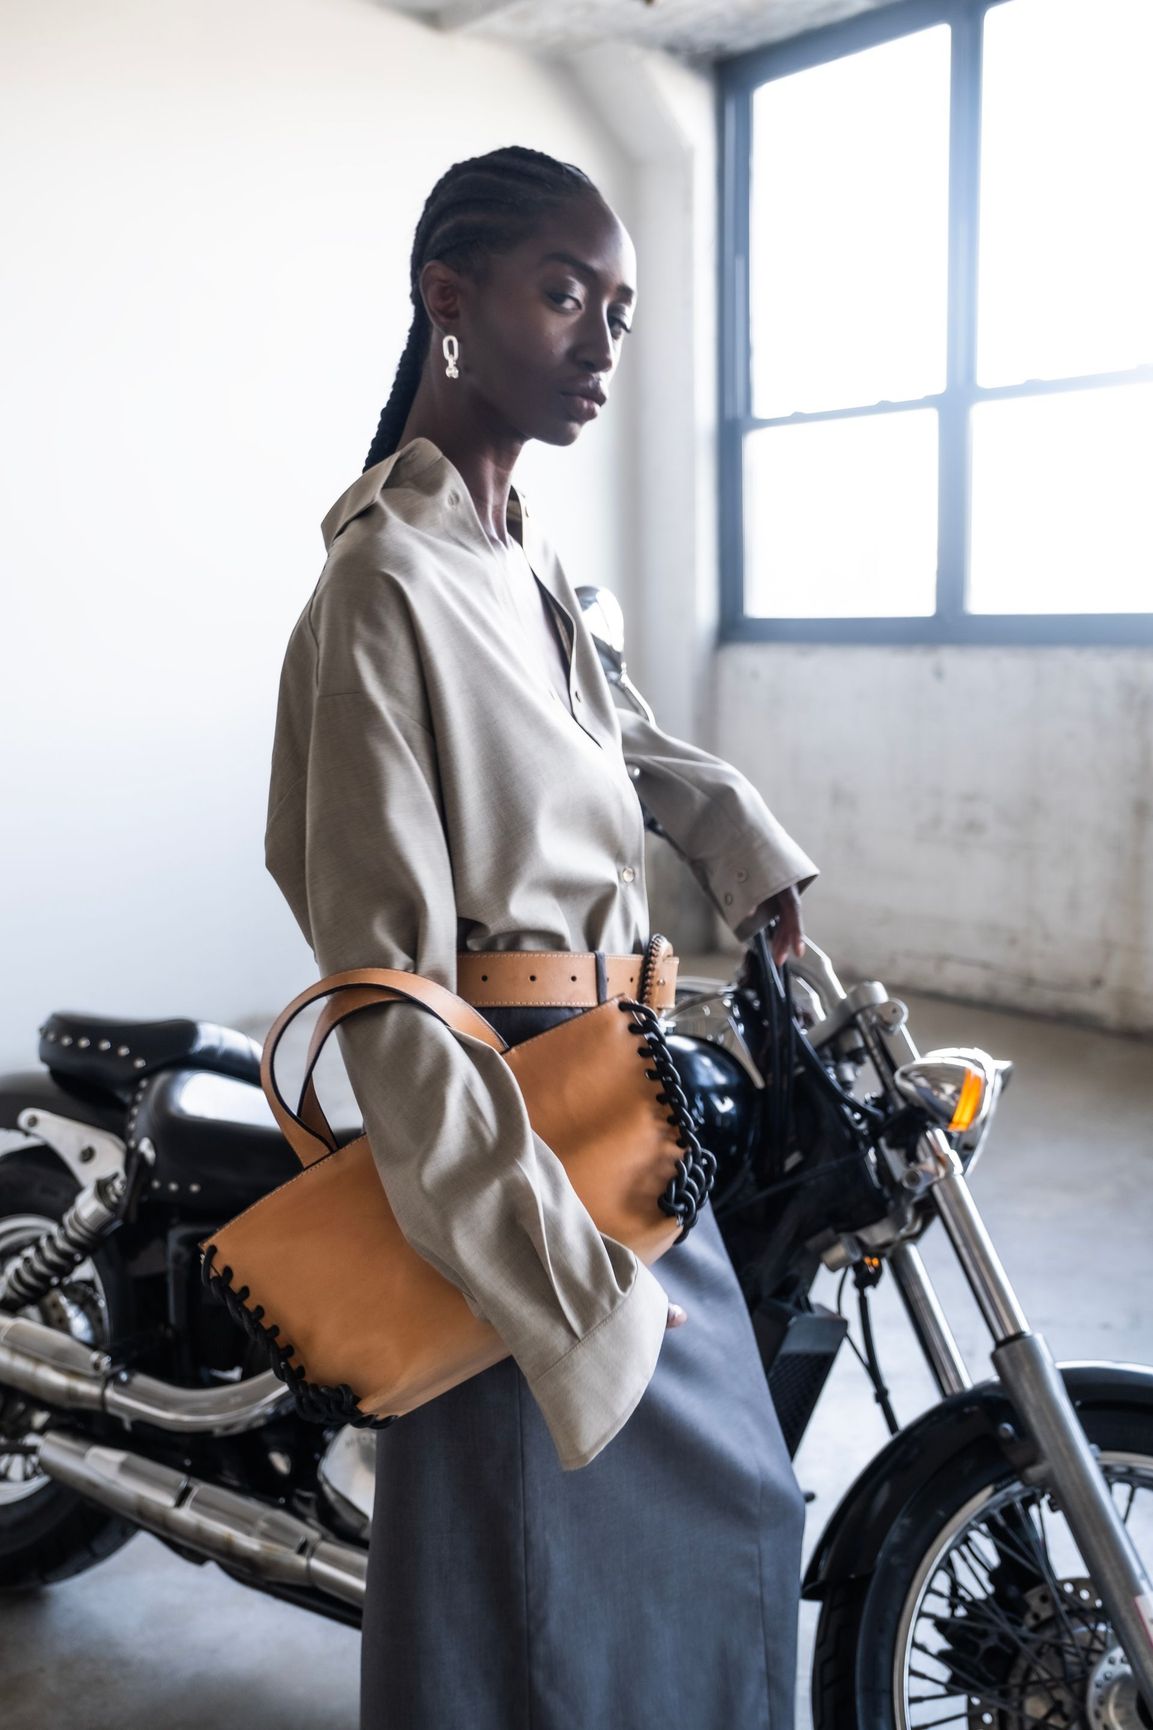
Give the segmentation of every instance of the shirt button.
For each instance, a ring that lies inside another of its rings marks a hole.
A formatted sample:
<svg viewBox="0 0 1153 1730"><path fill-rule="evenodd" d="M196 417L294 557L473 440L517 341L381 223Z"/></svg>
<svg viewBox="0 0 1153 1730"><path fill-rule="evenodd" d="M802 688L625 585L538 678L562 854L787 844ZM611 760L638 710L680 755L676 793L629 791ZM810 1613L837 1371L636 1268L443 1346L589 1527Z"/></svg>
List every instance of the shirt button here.
<svg viewBox="0 0 1153 1730"><path fill-rule="evenodd" d="M630 866L624 866L621 871L621 877L624 882L631 883L634 879L636 874L634 868Z"/></svg>
<svg viewBox="0 0 1153 1730"><path fill-rule="evenodd" d="M729 892L725 892L723 898L726 905L731 904L733 900L733 895Z"/></svg>
<svg viewBox="0 0 1153 1730"><path fill-rule="evenodd" d="M736 880L743 883L746 879L748 874L746 868L738 868L735 873Z"/></svg>

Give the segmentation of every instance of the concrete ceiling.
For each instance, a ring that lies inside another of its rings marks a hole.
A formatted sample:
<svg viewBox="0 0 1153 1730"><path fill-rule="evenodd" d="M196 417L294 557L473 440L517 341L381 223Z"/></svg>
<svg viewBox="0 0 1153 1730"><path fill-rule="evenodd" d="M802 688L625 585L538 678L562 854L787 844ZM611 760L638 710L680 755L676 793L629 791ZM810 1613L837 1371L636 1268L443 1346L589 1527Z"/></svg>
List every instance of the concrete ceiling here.
<svg viewBox="0 0 1153 1730"><path fill-rule="evenodd" d="M511 43L537 53L557 54L614 41L658 49L694 64L706 64L723 57L794 37L819 26L888 4L891 0L393 0L392 9L421 17L443 30Z"/></svg>

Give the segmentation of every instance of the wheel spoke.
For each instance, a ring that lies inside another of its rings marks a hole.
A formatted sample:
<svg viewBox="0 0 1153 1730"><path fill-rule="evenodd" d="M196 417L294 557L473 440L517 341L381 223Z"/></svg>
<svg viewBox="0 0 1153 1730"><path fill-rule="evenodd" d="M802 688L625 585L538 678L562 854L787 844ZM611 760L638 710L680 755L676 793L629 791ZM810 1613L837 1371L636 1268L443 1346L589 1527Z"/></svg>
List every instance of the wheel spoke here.
<svg viewBox="0 0 1153 1730"><path fill-rule="evenodd" d="M940 1727L964 1722L964 1708L962 1707L960 1712L951 1710L946 1716L928 1720L924 1719L919 1720L915 1730L940 1730Z"/></svg>
<svg viewBox="0 0 1153 1730"><path fill-rule="evenodd" d="M899 1730L974 1730L986 1714L999 1730L1084 1730L1092 1675L1115 1641L1107 1617L1065 1516L1042 1489L1002 1481L956 1514L915 1577L901 1624L903 1645L895 1654L897 1679L904 1678L895 1723ZM1153 1457L1116 1455L1102 1463L1120 1519L1142 1546L1153 1541Z"/></svg>

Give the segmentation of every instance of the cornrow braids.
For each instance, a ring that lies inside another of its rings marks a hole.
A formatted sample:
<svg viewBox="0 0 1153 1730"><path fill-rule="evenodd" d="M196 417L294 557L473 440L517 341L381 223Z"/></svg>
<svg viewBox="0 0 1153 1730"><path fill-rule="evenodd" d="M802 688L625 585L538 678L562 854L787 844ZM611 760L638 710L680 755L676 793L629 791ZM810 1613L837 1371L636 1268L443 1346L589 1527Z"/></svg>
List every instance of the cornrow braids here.
<svg viewBox="0 0 1153 1730"><path fill-rule="evenodd" d="M477 281L483 281L488 258L513 249L529 237L544 215L570 200L589 197L604 202L591 179L580 168L528 147L508 146L453 164L431 189L416 227L410 263L410 295L414 310L406 344L364 465L365 471L395 451L418 387L432 329L420 291L420 272L430 259L442 260Z"/></svg>

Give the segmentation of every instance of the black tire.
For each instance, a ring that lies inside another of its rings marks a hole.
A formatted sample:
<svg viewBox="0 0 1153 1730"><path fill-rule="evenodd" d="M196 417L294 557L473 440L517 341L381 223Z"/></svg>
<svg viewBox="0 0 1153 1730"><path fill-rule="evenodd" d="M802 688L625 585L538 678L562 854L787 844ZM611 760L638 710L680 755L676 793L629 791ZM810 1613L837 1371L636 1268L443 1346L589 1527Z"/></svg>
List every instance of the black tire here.
<svg viewBox="0 0 1153 1730"><path fill-rule="evenodd" d="M816 1634L812 1678L813 1730L914 1730L921 1723L959 1730L986 1724L990 1730L1024 1730L1042 1720L1049 1730L1089 1730L1080 1675L1062 1702L1043 1718L1027 1715L1026 1686L1051 1691L1047 1684L1023 1683L1011 1667L1013 1641L1001 1632L1018 1611L1026 1676L1029 1652L1037 1653L1044 1644L1045 1607L1055 1596L1040 1579L1030 1588L1024 1570L1026 1550L1013 1526L995 1527L1008 1535L1001 1562L1008 1579L989 1586L988 1601L995 1613L984 1616L978 1593L962 1612L967 1622L950 1621L941 1610L932 1626L966 1631L939 1635L952 1666L916 1647L908 1694L918 1692L925 1703L912 1710L897 1682L899 1661L925 1623L902 1624L927 1589L930 1604L944 1604L944 1595L924 1575L953 1521L985 1494L1013 1520L1020 1505L1030 1506L1042 1494L1023 1483L991 1440L948 1463L896 1519L870 1575L835 1585L823 1603ZM1153 1504L1153 1414L1104 1408L1081 1414L1089 1439L1101 1449L1106 1469L1139 1478L1143 1515ZM1056 1566L1052 1577L1063 1584L1072 1577L1089 1589L1061 1599L1051 1619L1067 1652L1070 1616L1084 1629L1085 1673L1104 1663L1114 1637L1083 1564L1074 1576ZM932 1680L934 1663L955 1692ZM1109 1455L1123 1456L1132 1466L1111 1464ZM1036 1557L1050 1553L1038 1545Z"/></svg>
<svg viewBox="0 0 1153 1730"><path fill-rule="evenodd" d="M3 1497L4 1478L0 1477L0 1591L27 1591L81 1573L117 1551L138 1528L88 1502L73 1491L46 1478L36 1491L6 1502ZM54 1155L46 1151L22 1149L0 1159L0 1234L5 1223L25 1214L60 1220L80 1188ZM112 1242L91 1257L108 1311L109 1337L126 1334L131 1329L131 1286ZM24 1398L0 1387L0 1451L5 1418L20 1428L13 1406Z"/></svg>

